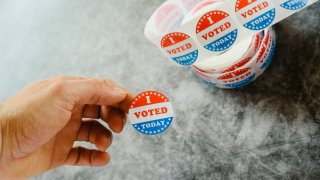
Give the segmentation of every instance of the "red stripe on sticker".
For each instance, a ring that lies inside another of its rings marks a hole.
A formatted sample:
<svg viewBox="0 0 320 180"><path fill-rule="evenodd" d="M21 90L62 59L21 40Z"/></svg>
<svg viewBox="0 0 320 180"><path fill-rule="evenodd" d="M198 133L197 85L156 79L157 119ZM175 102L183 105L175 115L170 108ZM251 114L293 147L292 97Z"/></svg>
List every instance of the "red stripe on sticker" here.
<svg viewBox="0 0 320 180"><path fill-rule="evenodd" d="M255 38L255 46L254 49L255 47L255 52L258 50L261 44L261 33L260 33L256 35Z"/></svg>
<svg viewBox="0 0 320 180"><path fill-rule="evenodd" d="M196 29L196 33L198 33L213 25L229 16L229 14L225 13L226 12L215 10L217 11L213 11L209 12L202 16L200 20L198 21ZM225 29L226 29L231 26L229 22L226 22L229 24L225 24L222 28L221 26L219 30L218 28L215 33L219 34L219 33ZM224 27L225 26L227 27Z"/></svg>
<svg viewBox="0 0 320 180"><path fill-rule="evenodd" d="M154 91L146 91L142 93L141 93L135 97L134 101L131 103L131 107L129 108L134 108L148 105L155 104L159 103L168 102L168 99L161 93Z"/></svg>
<svg viewBox="0 0 320 180"><path fill-rule="evenodd" d="M235 10L237 11L251 4L252 3L253 3L258 0L237 0L236 4L235 8L236 6Z"/></svg>
<svg viewBox="0 0 320 180"><path fill-rule="evenodd" d="M251 69L249 66L248 68L246 68L234 71L223 75L217 78L220 80L224 80L236 77L241 75L245 73Z"/></svg>
<svg viewBox="0 0 320 180"><path fill-rule="evenodd" d="M224 73L236 70L238 68L242 67L243 66L250 61L252 57L247 57L249 58L246 58L235 64L230 67L221 73Z"/></svg>
<svg viewBox="0 0 320 180"><path fill-rule="evenodd" d="M163 37L161 41L161 47L163 48L171 46L187 39L190 38L189 36L183 33L176 32L172 32L174 33L171 33Z"/></svg>
<svg viewBox="0 0 320 180"><path fill-rule="evenodd" d="M268 32L264 40L263 39L263 44L266 45L269 43L270 33L270 31L268 31Z"/></svg>
<svg viewBox="0 0 320 180"><path fill-rule="evenodd" d="M264 54L265 54L266 49L267 51L267 47L269 44L271 36L270 38L270 32L269 30L266 36L263 40L263 43L260 51L259 52L256 62L259 62Z"/></svg>

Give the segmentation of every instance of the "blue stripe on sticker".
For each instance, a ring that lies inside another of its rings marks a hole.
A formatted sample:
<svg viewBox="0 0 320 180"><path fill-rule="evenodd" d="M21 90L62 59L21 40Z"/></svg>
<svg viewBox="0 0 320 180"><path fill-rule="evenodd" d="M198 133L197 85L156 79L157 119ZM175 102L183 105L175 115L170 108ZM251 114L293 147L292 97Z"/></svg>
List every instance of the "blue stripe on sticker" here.
<svg viewBox="0 0 320 180"><path fill-rule="evenodd" d="M260 30L264 29L270 25L271 25L275 17L275 9L273 9L261 15L245 24L243 25L247 28L253 30Z"/></svg>
<svg viewBox="0 0 320 180"><path fill-rule="evenodd" d="M247 85L251 82L252 82L256 74L254 74L245 79L236 83L226 84L225 85L226 87L235 88L239 88L243 87Z"/></svg>
<svg viewBox="0 0 320 180"><path fill-rule="evenodd" d="M305 7L308 1L309 0L289 0L280 5L282 7L289 10L297 10L302 8Z"/></svg>
<svg viewBox="0 0 320 180"><path fill-rule="evenodd" d="M267 58L263 64L261 65L260 69L264 69L268 67L270 64L273 58L273 57L275 50L275 40L273 40L272 43L271 50L270 48L270 53L269 53Z"/></svg>
<svg viewBox="0 0 320 180"><path fill-rule="evenodd" d="M173 60L179 64L182 65L187 66L191 65L197 60L198 56L198 50L194 50L196 51L193 51L189 53L182 56L176 57L172 57L172 61Z"/></svg>
<svg viewBox="0 0 320 180"><path fill-rule="evenodd" d="M144 134L151 135L155 135L164 132L170 125L172 121L173 117L170 117L166 118L150 121L139 123L134 124L132 125L135 129Z"/></svg>
<svg viewBox="0 0 320 180"><path fill-rule="evenodd" d="M210 43L203 47L211 51L222 51L227 49L233 45L236 40L237 36L237 29L236 29L220 38Z"/></svg>

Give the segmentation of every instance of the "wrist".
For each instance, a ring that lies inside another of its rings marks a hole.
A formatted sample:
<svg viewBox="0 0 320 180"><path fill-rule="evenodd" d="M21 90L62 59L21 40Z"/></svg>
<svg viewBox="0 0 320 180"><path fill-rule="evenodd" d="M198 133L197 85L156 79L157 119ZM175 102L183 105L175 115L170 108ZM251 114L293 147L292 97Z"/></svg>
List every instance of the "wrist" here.
<svg viewBox="0 0 320 180"><path fill-rule="evenodd" d="M0 164L5 164L11 161L12 159L12 151L11 151L14 134L16 134L16 132L14 128L11 128L13 123L14 118L12 115L15 113L12 113L9 107L9 104L5 102L0 102Z"/></svg>
<svg viewBox="0 0 320 180"><path fill-rule="evenodd" d="M1 178L10 180L13 179L27 179L17 175L14 170L15 170L15 166L11 166L13 162L10 155L8 157L8 148L11 148L8 146L8 142L10 142L9 138L8 129L6 128L8 123L9 119L13 119L8 115L8 109L7 104L6 106L4 102L0 102L0 176ZM4 137L7 135L8 137Z"/></svg>

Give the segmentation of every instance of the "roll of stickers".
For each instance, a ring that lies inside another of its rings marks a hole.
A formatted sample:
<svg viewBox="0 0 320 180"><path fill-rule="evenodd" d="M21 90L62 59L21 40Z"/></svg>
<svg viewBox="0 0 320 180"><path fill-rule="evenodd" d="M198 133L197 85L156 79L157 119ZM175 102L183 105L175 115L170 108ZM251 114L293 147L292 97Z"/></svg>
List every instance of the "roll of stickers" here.
<svg viewBox="0 0 320 180"><path fill-rule="evenodd" d="M221 88L234 88L243 87L261 75L271 62L275 47L275 34L272 25L318 1L319 0L168 0L158 8L148 21L145 30L146 37L160 49L170 59L183 66L191 66L191 68L196 74L207 82Z"/></svg>
<svg viewBox="0 0 320 180"><path fill-rule="evenodd" d="M244 86L248 84L254 80L263 73L270 63L272 59L274 53L275 45L275 34L273 28L268 28L262 32L255 35L250 46L243 56L240 57L238 61L226 68L220 73L216 73L209 70L203 70L195 66L192 66L192 69L196 74L207 82L220 88L239 88Z"/></svg>

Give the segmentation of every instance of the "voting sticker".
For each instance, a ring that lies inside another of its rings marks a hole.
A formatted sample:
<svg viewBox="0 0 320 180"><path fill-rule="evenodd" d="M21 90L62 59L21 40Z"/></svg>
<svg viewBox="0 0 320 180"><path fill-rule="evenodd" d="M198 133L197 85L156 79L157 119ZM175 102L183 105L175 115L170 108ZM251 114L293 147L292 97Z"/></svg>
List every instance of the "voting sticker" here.
<svg viewBox="0 0 320 180"><path fill-rule="evenodd" d="M196 32L198 40L203 47L211 51L223 51L229 49L236 40L238 31L234 22L229 14L225 12L217 10L215 10L207 13L202 16L199 20L196 27Z"/></svg>
<svg viewBox="0 0 320 180"><path fill-rule="evenodd" d="M178 32L174 32L167 35L162 38L161 42L161 46L166 54L173 60L177 63L184 66L188 66L191 65L197 60L198 56L198 50L196 45L192 38L186 34Z"/></svg>
<svg viewBox="0 0 320 180"><path fill-rule="evenodd" d="M275 7L272 2L273 1L267 0L238 0L236 1L235 10L236 14L239 20L243 25L245 27L251 30L261 30L266 28L272 24L275 18Z"/></svg>
<svg viewBox="0 0 320 180"><path fill-rule="evenodd" d="M167 97L161 93L156 91L146 91L141 93L135 97L130 106L129 113L128 117L132 125L135 129L141 133L148 135L154 135L159 134L163 132L168 129L172 122L173 118L173 108L171 103Z"/></svg>
<svg viewBox="0 0 320 180"><path fill-rule="evenodd" d="M291 10L297 10L302 8L306 6L308 2L308 0L284 0L280 1L280 6L286 9Z"/></svg>

